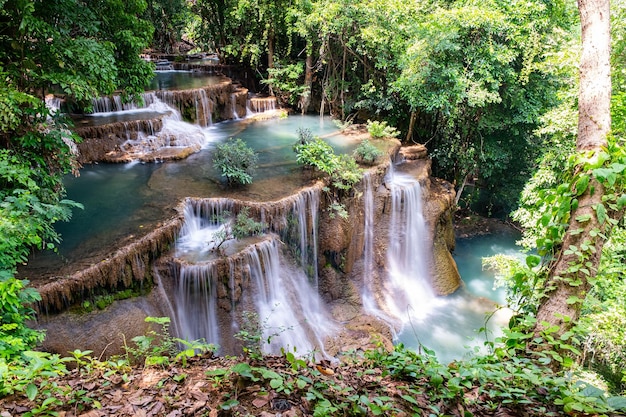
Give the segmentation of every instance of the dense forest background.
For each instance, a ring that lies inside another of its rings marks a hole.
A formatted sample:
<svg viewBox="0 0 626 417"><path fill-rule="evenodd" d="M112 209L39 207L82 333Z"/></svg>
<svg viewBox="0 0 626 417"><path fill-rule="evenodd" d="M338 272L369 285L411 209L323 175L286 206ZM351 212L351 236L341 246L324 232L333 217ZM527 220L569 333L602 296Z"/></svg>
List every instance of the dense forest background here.
<svg viewBox="0 0 626 417"><path fill-rule="evenodd" d="M500 255L487 263L498 270L509 291L510 306L518 313L501 344L492 345L495 362L528 358L558 374L586 368L599 373L608 392L623 393L625 386L626 337L625 272L626 235L622 217L626 201L624 190L626 110L626 3L622 0L611 1L611 44L594 46L610 52L610 132L594 147L582 147L579 120L591 118L580 112L585 97L579 94L581 75L596 73L584 65L585 40L587 18L584 7L608 12L609 1L485 0L362 1L344 0L111 0L77 1L0 0L0 315L0 377L5 378L13 363L45 336L25 326L33 313L28 306L38 294L15 276L17 264L24 263L32 248L53 248L58 239L53 224L69 218L75 203L65 199L62 176L78 169L73 158L77 138L62 115L48 113L44 97L53 91L86 108L91 98L121 91L129 100L142 91L154 72L153 63L140 59L141 53L215 52L223 64L245 67L257 76L264 93L276 95L282 104L303 112L328 113L343 123L383 120L399 129L404 143L425 143L433 160L433 174L455 185L459 207L491 216L510 217L524 229L524 244L537 252L521 264ZM576 311L557 324L536 320L538 308L553 296L562 282L574 290L563 301ZM565 395L565 389L545 397L554 402ZM587 201L590 211L581 214L576 211ZM566 269L556 266L560 259L567 259Z"/></svg>

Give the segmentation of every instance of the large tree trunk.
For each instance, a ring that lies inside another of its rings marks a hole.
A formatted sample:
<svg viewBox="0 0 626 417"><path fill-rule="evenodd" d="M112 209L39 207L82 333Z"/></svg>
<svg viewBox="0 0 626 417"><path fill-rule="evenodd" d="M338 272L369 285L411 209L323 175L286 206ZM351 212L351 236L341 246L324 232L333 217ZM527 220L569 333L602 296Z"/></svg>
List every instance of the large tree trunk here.
<svg viewBox="0 0 626 417"><path fill-rule="evenodd" d="M595 229L603 231L606 223L601 224L598 220L593 206L601 202L605 190L598 181L592 179L587 191L580 197L578 207L571 214L569 225L560 251L551 268L547 285L548 291L538 310L535 334L539 335L546 327L559 326L555 336L559 336L572 327L580 316L581 302L576 301L584 299L590 287L589 278L596 275L604 242L603 234L589 233ZM611 122L610 111L611 80L610 75L610 0L578 0L582 32L582 52L580 68L579 112L578 135L576 146L578 152L595 151L606 145ZM579 270L574 272L571 267L580 263L578 250L571 250L572 246L581 249L581 244L585 242L594 247L596 251L587 251L589 257L586 269L589 274ZM589 214L592 220L582 222L576 219Z"/></svg>

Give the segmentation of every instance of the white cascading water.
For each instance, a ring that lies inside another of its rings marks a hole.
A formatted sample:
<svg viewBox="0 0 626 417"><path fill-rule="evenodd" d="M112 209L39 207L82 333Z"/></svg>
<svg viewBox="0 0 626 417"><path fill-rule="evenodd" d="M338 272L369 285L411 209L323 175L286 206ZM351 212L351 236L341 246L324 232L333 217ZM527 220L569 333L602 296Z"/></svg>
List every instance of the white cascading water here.
<svg viewBox="0 0 626 417"><path fill-rule="evenodd" d="M133 101L125 103L122 100L121 96L117 95L93 98L92 101L92 105L93 115L105 115L124 111L143 110L141 111L153 110L152 105L158 100L154 92L147 92L142 94L143 105Z"/></svg>
<svg viewBox="0 0 626 417"><path fill-rule="evenodd" d="M315 188L301 191L295 198L292 209L294 215L298 221L298 228L300 240L300 261L303 268L309 269L309 275L313 281L315 287L317 288L318 275L317 256L318 247L317 246L317 217L320 197L320 193L319 189Z"/></svg>
<svg viewBox="0 0 626 417"><path fill-rule="evenodd" d="M374 262L373 258L374 250L374 194L372 181L370 172L365 172L362 180L363 184L364 193L363 197L364 201L364 258L363 275L362 298L363 306L365 311L376 316L380 316L380 311L374 298L375 291L374 284Z"/></svg>
<svg viewBox="0 0 626 417"><path fill-rule="evenodd" d="M265 343L261 346L266 353L280 353L280 349L296 350L296 354L306 354L315 350L324 354L323 341L337 329L317 290L317 268L312 266L317 264L317 212L320 197L318 189L303 190L292 203L291 214L297 221L297 228L300 234L301 256L301 266L297 266L282 255L282 243L274 234L244 251L244 264L249 271L253 288L245 295L256 308ZM219 344L219 330L216 318L217 314L216 276L211 260L216 258L209 243L221 226L215 221L215 217L232 210L232 200L224 199L186 201L184 209L185 220L176 244L175 257L183 261L180 271L172 304L175 330L179 336L193 340L203 338L211 343ZM235 286L234 277L236 267L230 259L230 283L232 294ZM303 268L314 271L314 277L308 277ZM308 254L309 246L314 248L312 257Z"/></svg>
<svg viewBox="0 0 626 417"><path fill-rule="evenodd" d="M178 337L188 340L204 339L209 343L219 345L219 327L217 321L217 297L216 288L217 274L213 263L209 262L214 245L210 243L215 233L224 227L215 220L226 211L231 209L231 201L224 199L212 199L200 204L195 205L187 201L184 207L184 221L176 244L175 257L184 261L180 267L179 274L172 298L173 328Z"/></svg>
<svg viewBox="0 0 626 417"><path fill-rule="evenodd" d="M262 345L264 353L280 354L281 348L291 351L296 350L296 354L306 354L320 348L323 354L323 341L335 331L335 325L329 313L324 309L317 291L311 285L303 269L287 265L279 251L279 240L271 239L255 245L256 250L249 253L249 263L252 279L256 287L254 298L263 333L263 341L271 341Z"/></svg>
<svg viewBox="0 0 626 417"><path fill-rule="evenodd" d="M436 299L428 280L429 264L428 266L429 253L426 224L423 216L421 188L419 182L409 175L395 172L392 164L385 180L391 191L391 212L389 236L389 244L387 252L387 276L383 278L377 297L368 276L372 270L371 253L368 261L368 248L373 240L373 197L367 194L373 192L366 182L365 207L366 234L365 275L363 301L366 311L383 319L399 331L413 320L420 320L428 316Z"/></svg>
<svg viewBox="0 0 626 417"><path fill-rule="evenodd" d="M105 97L94 99L94 112L91 117L108 116L118 114L141 113L150 112L163 114L162 119L163 124L160 131L155 132L151 124L148 132L138 131L136 139L131 139L128 133L127 140L121 145L121 149L127 152L135 158L166 148L194 147L199 149L211 142L211 136L206 128L201 127L211 124L211 105L205 91L200 89L201 93L195 94L196 104L196 111L199 124L192 124L184 121L178 109L158 98L154 92L143 93L144 106L139 106L134 103L123 104L119 96ZM127 123L138 123L132 121Z"/></svg>
<svg viewBox="0 0 626 417"><path fill-rule="evenodd" d="M231 103L230 101L231 108L232 116L231 116L233 120L240 120L240 118L237 112L237 108L236 95L237 94L233 93L231 95Z"/></svg>
<svg viewBox="0 0 626 417"><path fill-rule="evenodd" d="M276 105L276 97L254 97L249 99L248 104L248 108L254 113L261 113L276 110L277 106Z"/></svg>
<svg viewBox="0 0 626 417"><path fill-rule="evenodd" d="M203 339L207 342L216 345L220 345L219 328L217 321L217 273L212 263L202 264L181 265L178 280L175 290L173 307L174 311L174 329L179 338L190 341ZM193 317L193 320L188 320L187 317Z"/></svg>

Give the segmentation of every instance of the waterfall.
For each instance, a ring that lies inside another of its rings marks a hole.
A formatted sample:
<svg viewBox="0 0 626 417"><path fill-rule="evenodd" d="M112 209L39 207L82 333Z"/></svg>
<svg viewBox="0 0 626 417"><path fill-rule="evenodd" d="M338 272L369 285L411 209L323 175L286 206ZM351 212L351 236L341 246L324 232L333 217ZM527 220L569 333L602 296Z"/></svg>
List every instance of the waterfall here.
<svg viewBox="0 0 626 417"><path fill-rule="evenodd" d="M51 94L47 94L45 98L45 104L48 109L49 109L51 115L52 114L56 114L60 109L63 101L64 100Z"/></svg>
<svg viewBox="0 0 626 417"><path fill-rule="evenodd" d="M362 298L364 310L370 314L379 315L378 310L375 304L374 295L375 291L374 286L374 264L373 260L374 240L374 194L370 171L365 173L362 180L364 192L363 196L364 202L364 253L363 277Z"/></svg>
<svg viewBox="0 0 626 417"><path fill-rule="evenodd" d="M390 324L393 332L400 330L413 319L427 317L435 297L428 280L429 255L426 224L423 216L421 188L419 182L409 175L395 172L392 164L385 180L390 190L391 208L387 255L387 274L380 279L375 279L376 269L373 262L374 228L374 201L371 180L367 174L364 178L364 219L365 223L364 234L364 266L362 298L364 310Z"/></svg>
<svg viewBox="0 0 626 417"><path fill-rule="evenodd" d="M196 123L202 126L208 126L212 125L212 105L205 90L203 89L199 89L195 90L192 90L194 94L195 107L196 111Z"/></svg>
<svg viewBox="0 0 626 417"><path fill-rule="evenodd" d="M297 194L292 207L293 214L297 222L297 228L299 240L300 263L310 277L313 281L316 288L318 279L318 264L317 228L318 224L317 219L320 196L320 190L316 188L304 190Z"/></svg>
<svg viewBox="0 0 626 417"><path fill-rule="evenodd" d="M231 110L232 116L231 116L233 120L239 120L240 118L237 112L237 108L236 93L231 93L231 97L230 95L231 100L230 104L231 106Z"/></svg>
<svg viewBox="0 0 626 417"><path fill-rule="evenodd" d="M248 259L252 280L255 286L254 302L263 333L263 341L271 341L262 347L265 353L279 354L282 347L288 350L297 349L296 354L306 354L317 348L322 350L324 339L335 331L335 326L330 315L325 309L317 292L311 286L304 271L286 264L279 251L279 245L277 239L270 239L255 245L256 250L248 252Z"/></svg>
<svg viewBox="0 0 626 417"><path fill-rule="evenodd" d="M213 240L213 235L223 229L218 220L228 211L232 210L232 200L224 199L206 199L200 204L192 204L191 200L186 201L184 208L184 222L177 241L175 256L178 258L183 258L189 262L200 262L205 261L211 258L211 251L215 248L209 243Z"/></svg>
<svg viewBox="0 0 626 417"><path fill-rule="evenodd" d="M428 280L428 253L427 231L422 208L421 186L413 177L390 170L388 180L391 190L392 207L389 240L389 247L387 253L389 268L389 279L385 286L385 302L387 310L396 317L405 318L410 313L423 317L427 313L434 296Z"/></svg>
<svg viewBox="0 0 626 417"><path fill-rule="evenodd" d="M178 280L175 290L173 307L175 317L174 324L178 337L191 341L202 339L209 343L219 345L219 328L217 320L217 272L214 264L182 265L178 273Z"/></svg>
<svg viewBox="0 0 626 417"><path fill-rule="evenodd" d="M253 113L259 113L276 110L276 97L254 97L249 99L249 106L248 106Z"/></svg>
<svg viewBox="0 0 626 417"><path fill-rule="evenodd" d="M132 101L124 103L121 96L117 95L93 98L92 101L92 105L93 115L99 115L108 114L116 112L136 110L156 110L152 108L157 99L154 92L146 92L141 95L143 104Z"/></svg>
<svg viewBox="0 0 626 417"><path fill-rule="evenodd" d="M316 349L323 353L323 341L337 330L332 317L319 296L317 290L317 255L313 256L307 252L315 253L317 248L317 211L319 204L319 189L301 192L292 203L290 212L293 220L294 232L305 237L299 239L302 268L283 255L281 241L274 233L228 257L216 255L208 243L221 226L214 218L233 209L234 201L229 199L188 199L183 209L185 219L178 238L174 255L178 268L172 268L176 284L172 304L177 335L195 340L204 337L209 343L217 343L221 331L218 323L225 323L224 314L230 314L231 330L238 328L234 312L238 309L252 307L257 315L263 335L263 350L267 353L280 353L280 349L296 350L296 354L306 354ZM230 312L218 309L218 296L216 288L221 285L230 287ZM239 285L247 287L241 299L233 299L237 293ZM303 268L315 271L313 283ZM217 270L229 274L228 280L218 275Z"/></svg>

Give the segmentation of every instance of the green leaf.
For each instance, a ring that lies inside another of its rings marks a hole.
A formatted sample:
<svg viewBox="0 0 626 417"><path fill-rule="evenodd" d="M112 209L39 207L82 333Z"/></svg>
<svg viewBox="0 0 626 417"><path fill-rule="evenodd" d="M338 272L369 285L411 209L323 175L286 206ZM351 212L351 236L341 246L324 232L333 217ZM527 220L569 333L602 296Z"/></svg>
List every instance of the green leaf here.
<svg viewBox="0 0 626 417"><path fill-rule="evenodd" d="M284 382L282 378L278 378L280 379L274 379L270 380L270 387L272 387L274 389L278 389L278 388L283 386Z"/></svg>
<svg viewBox="0 0 626 417"><path fill-rule="evenodd" d="M583 300L576 296L570 296L566 301L568 305L569 305L582 302Z"/></svg>
<svg viewBox="0 0 626 417"><path fill-rule="evenodd" d="M252 379L254 376L252 372L252 369L249 364L245 363L238 363L232 367L232 371L244 377Z"/></svg>
<svg viewBox="0 0 626 417"><path fill-rule="evenodd" d="M528 255L526 258L526 264L529 268L533 268L539 265L541 261L541 257L536 255Z"/></svg>
<svg viewBox="0 0 626 417"><path fill-rule="evenodd" d="M591 219L591 215L589 214L583 214L585 215L580 215L576 217L576 220L581 223L589 221Z"/></svg>
<svg viewBox="0 0 626 417"><path fill-rule="evenodd" d="M576 187L575 185L576 191L576 195L579 196L583 194L587 189L589 183L590 177L587 175L582 175L578 181L576 183Z"/></svg>
<svg viewBox="0 0 626 417"><path fill-rule="evenodd" d="M612 397L607 398L607 404L612 408L617 411L622 411L626 412L626 397L620 396L616 396Z"/></svg>
<svg viewBox="0 0 626 417"><path fill-rule="evenodd" d="M411 403L415 405L419 405L419 404L416 399L410 396L405 394L406 395L401 395L401 399L402 398L406 401Z"/></svg>
<svg viewBox="0 0 626 417"><path fill-rule="evenodd" d="M625 207L626 207L626 194L622 194L617 200L617 207L619 211Z"/></svg>
<svg viewBox="0 0 626 417"><path fill-rule="evenodd" d="M26 387L25 392L27 396L27 398L31 401L33 401L37 395L38 392L38 388L33 383L29 383Z"/></svg>
<svg viewBox="0 0 626 417"><path fill-rule="evenodd" d="M603 204L600 203L594 207L596 212L597 217L600 224L604 224L604 223L607 219L608 215L606 209Z"/></svg>

